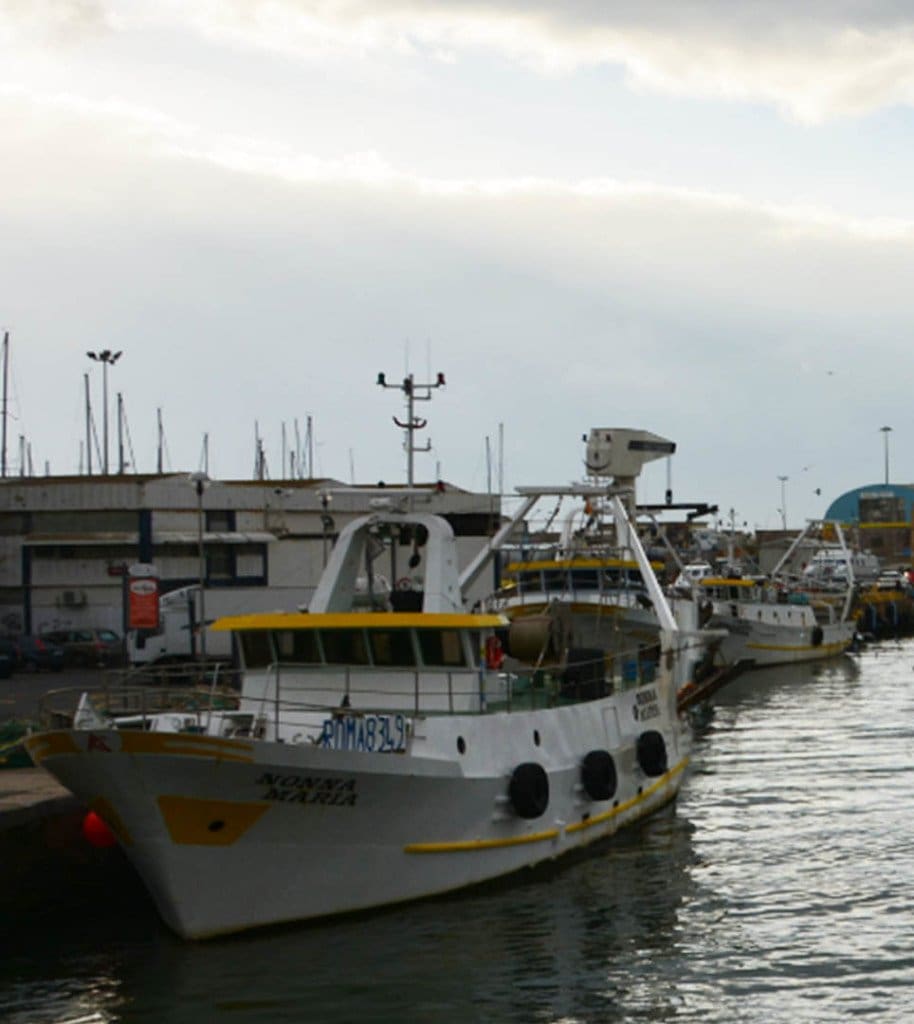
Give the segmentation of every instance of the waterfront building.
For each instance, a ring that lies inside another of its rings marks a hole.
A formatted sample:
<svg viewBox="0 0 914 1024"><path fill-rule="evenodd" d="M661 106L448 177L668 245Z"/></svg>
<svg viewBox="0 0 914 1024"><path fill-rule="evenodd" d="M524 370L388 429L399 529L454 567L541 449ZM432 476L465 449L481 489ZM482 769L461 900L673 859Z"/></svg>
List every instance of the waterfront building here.
<svg viewBox="0 0 914 1024"><path fill-rule="evenodd" d="M294 609L308 601L339 531L352 519L387 501L405 500L394 486L351 486L332 479L207 481L198 494L197 480L189 474L128 476L18 477L0 480L0 632L13 633L100 626L125 632L128 572L137 563L153 565L163 593L204 580L206 590L270 591L271 607ZM455 532L460 563L465 565L487 539L499 517L499 501L494 495L468 492L444 482L416 487L415 505L445 516ZM482 597L494 583L486 576L477 582L472 597Z"/></svg>
<svg viewBox="0 0 914 1024"><path fill-rule="evenodd" d="M850 529L856 544L878 556L885 567L894 563L910 565L912 553L912 532L914 528L914 485L880 483L861 486L843 494L832 502L825 514L825 518L837 520Z"/></svg>

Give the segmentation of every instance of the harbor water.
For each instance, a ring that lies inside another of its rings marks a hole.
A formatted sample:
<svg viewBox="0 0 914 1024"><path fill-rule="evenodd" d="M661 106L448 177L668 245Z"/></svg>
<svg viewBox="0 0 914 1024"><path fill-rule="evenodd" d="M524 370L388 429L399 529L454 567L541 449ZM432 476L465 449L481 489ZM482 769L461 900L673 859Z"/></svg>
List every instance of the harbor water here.
<svg viewBox="0 0 914 1024"><path fill-rule="evenodd" d="M14 1022L214 1021L253 1022L589 1022L903 1022L914 1018L914 641L886 641L853 655L819 665L747 673L717 695L712 713L698 726L690 772L676 805L573 862L465 894L344 920L282 928L210 943L183 943L164 928L130 871L98 881L72 876L42 899L40 878L22 907L4 908L0 965L0 1020Z"/></svg>

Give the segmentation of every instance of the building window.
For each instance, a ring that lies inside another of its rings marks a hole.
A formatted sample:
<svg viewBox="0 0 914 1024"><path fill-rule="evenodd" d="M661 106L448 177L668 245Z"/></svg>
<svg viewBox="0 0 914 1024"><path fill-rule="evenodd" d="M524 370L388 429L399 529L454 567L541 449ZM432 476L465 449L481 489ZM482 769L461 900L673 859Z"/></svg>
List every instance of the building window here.
<svg viewBox="0 0 914 1024"><path fill-rule="evenodd" d="M237 579L244 580L265 581L267 573L266 566L266 545L252 545L235 548L235 573Z"/></svg>
<svg viewBox="0 0 914 1024"><path fill-rule="evenodd" d="M235 574L234 550L228 545L209 545L205 547L206 573L207 581L231 580Z"/></svg>
<svg viewBox="0 0 914 1024"><path fill-rule="evenodd" d="M223 533L235 532L235 510L205 510L205 528L207 532L225 532Z"/></svg>

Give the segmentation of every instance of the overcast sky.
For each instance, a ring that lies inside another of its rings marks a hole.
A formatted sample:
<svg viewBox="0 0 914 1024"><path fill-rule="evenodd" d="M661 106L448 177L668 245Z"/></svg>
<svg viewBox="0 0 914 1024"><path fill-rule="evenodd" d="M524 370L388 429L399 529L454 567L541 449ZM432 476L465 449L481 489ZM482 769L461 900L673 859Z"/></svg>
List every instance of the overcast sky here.
<svg viewBox="0 0 914 1024"><path fill-rule="evenodd" d="M377 372L428 380L444 371L448 384L420 407L434 451L415 457L418 480L442 476L469 489L487 487L486 437L497 482L499 424L503 424L505 485L564 483L582 476L582 435L592 426L641 426L678 442L670 473L676 500L712 500L751 526L779 527L784 493L790 526L823 513L834 496L883 479L886 436L892 481L914 481L910 452L914 385L914 7L898 2L617 2L354 0L1 0L0 5L0 323L11 336L10 461L18 472L20 434L29 440L35 472L76 473L85 454L84 374L89 373L98 432L102 433L102 376L85 352L109 348L125 353L109 375L113 464L114 396L121 391L137 470L155 470L157 409L162 411L169 469L195 471L208 433L212 476L250 477L258 423L271 477L281 477L283 422L290 446L312 416L316 474L367 482L405 479L405 456L393 416L403 417L402 395L376 387ZM645 474L641 498L661 501L669 469L659 462Z"/></svg>

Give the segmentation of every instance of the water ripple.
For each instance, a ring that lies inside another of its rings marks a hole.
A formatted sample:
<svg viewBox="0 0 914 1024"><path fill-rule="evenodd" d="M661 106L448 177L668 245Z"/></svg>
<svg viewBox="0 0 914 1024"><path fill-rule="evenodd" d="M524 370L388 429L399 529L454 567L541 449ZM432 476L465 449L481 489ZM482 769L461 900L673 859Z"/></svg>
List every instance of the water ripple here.
<svg viewBox="0 0 914 1024"><path fill-rule="evenodd" d="M594 1024L614 1021L827 1024L851 1021L908 1022L914 1002L914 915L910 912L914 857L914 644L903 641L823 665L751 673L721 692L713 716L696 738L695 759L677 805L564 869L533 873L505 885L357 919L286 929L202 945L182 944L163 929L148 904L85 906L57 907L53 926L17 921L16 951L0 965L0 1018L16 1024L73 1019L178 1022L216 1019L255 1024L277 1021Z"/></svg>

